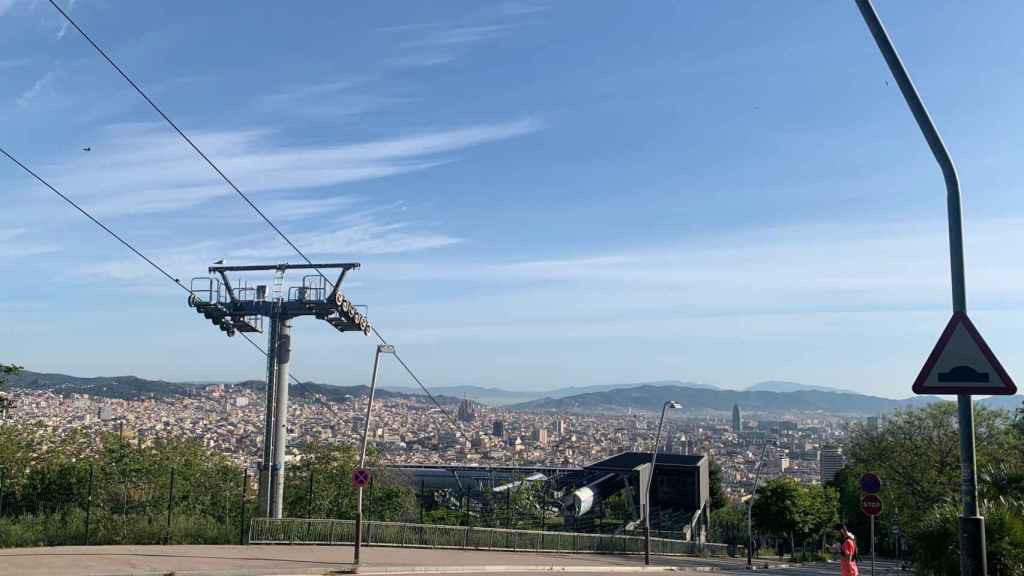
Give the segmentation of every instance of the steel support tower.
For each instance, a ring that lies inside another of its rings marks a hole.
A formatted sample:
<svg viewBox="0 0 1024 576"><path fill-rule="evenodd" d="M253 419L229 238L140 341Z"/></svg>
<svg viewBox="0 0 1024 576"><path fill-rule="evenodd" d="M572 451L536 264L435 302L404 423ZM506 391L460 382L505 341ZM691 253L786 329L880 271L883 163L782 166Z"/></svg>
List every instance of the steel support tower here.
<svg viewBox="0 0 1024 576"><path fill-rule="evenodd" d="M288 385L292 319L302 316L312 316L325 321L341 332L358 331L368 336L372 333L372 326L358 306L350 302L339 289L348 271L359 267L359 263L327 263L323 264L232 266L216 265L209 267L209 273L215 276L193 278L188 304L228 335L233 336L237 333L263 333L264 317L269 321L267 352L267 371L264 439L259 471L259 514L264 517L281 518L283 510L284 464L287 439ZM262 272L274 271L274 283L252 285L240 282L233 286L227 273ZM301 285L285 288L284 277L287 270L316 270L317 274L303 276ZM320 270L340 270L336 282L330 282L321 274Z"/></svg>

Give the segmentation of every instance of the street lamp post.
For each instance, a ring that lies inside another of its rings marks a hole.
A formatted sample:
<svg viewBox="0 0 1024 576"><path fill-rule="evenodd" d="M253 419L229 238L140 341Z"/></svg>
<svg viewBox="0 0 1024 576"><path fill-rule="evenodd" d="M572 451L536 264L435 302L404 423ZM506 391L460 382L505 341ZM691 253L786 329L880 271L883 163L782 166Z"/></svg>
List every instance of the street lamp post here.
<svg viewBox="0 0 1024 576"><path fill-rule="evenodd" d="M965 272L963 240L962 205L959 181L954 164L942 140L870 0L856 0L857 5L922 133L939 165L945 181L946 193L953 313L966 314ZM984 519L979 513L973 398L970 394L960 393L957 400L960 449L962 514L959 520L960 572L963 576L986 576L987 568Z"/></svg>
<svg viewBox="0 0 1024 576"><path fill-rule="evenodd" d="M747 568L752 569L753 544L752 531L752 507L762 466L768 445L767 441L763 447L758 463L755 470L755 477L751 495L748 504L748 535L747 558Z"/></svg>
<svg viewBox="0 0 1024 576"><path fill-rule="evenodd" d="M394 346L385 344L377 345L374 360L366 416L364 423L358 469L365 469L365 462L375 389L378 377L380 356L386 353L394 353ZM357 515L355 531L353 564L358 567L360 563L360 556L363 527L363 486L358 486Z"/></svg>
<svg viewBox="0 0 1024 576"><path fill-rule="evenodd" d="M644 487L643 510L645 529L645 565L650 565L650 550L651 546L650 529L650 491L653 481L658 450L666 412L668 408L677 409L681 408L681 404L675 401L670 400L665 402L662 409L656 436L652 450L651 466L645 488Z"/></svg>

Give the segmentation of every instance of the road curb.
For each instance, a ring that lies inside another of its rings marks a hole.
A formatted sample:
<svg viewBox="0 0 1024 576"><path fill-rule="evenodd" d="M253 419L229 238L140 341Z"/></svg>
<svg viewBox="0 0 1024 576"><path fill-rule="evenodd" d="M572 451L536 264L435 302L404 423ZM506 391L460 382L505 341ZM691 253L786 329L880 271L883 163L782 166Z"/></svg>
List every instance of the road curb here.
<svg viewBox="0 0 1024 576"><path fill-rule="evenodd" d="M468 573L473 574L495 572L528 572L563 573L632 573L653 572L712 571L711 567L689 567L653 566L649 567L631 566L583 565L576 566L560 565L480 565L474 566L462 565L460 566L413 566L371 567L361 568L348 573L368 575L430 574L434 573L453 574Z"/></svg>

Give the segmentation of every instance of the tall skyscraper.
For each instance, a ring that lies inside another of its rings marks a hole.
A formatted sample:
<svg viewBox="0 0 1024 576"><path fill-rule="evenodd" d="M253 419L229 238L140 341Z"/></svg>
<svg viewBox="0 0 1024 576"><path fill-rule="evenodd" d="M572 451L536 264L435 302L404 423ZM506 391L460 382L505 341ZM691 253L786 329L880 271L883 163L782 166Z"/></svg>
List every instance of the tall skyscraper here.
<svg viewBox="0 0 1024 576"><path fill-rule="evenodd" d="M734 404L732 412L732 431L736 433L742 432L742 426L743 428L741 412L738 404Z"/></svg>
<svg viewBox="0 0 1024 576"><path fill-rule="evenodd" d="M99 406L98 413L98 418L103 421L113 420L113 410L112 406L107 405Z"/></svg>
<svg viewBox="0 0 1024 576"><path fill-rule="evenodd" d="M819 452L819 479L822 485L833 480L836 474L845 464L845 459L841 447L834 445L823 445Z"/></svg>
<svg viewBox="0 0 1024 576"><path fill-rule="evenodd" d="M494 420L492 428L492 436L499 438L503 438L505 434L504 424L502 420Z"/></svg>
<svg viewBox="0 0 1024 576"><path fill-rule="evenodd" d="M873 434L877 434L879 427L879 416L872 416L867 418L867 424L866 426L868 431Z"/></svg>
<svg viewBox="0 0 1024 576"><path fill-rule="evenodd" d="M545 445L548 440L547 430L544 428L537 428L532 432L530 437L531 441L536 444Z"/></svg>
<svg viewBox="0 0 1024 576"><path fill-rule="evenodd" d="M560 418L556 419L554 427L556 433L560 435L565 435L568 431L568 427L566 421Z"/></svg>

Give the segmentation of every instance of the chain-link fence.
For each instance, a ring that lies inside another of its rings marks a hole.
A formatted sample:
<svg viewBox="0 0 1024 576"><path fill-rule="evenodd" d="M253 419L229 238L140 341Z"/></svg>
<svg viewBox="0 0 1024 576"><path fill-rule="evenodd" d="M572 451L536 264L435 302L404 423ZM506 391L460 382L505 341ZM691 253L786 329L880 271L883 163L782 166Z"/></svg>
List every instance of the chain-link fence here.
<svg viewBox="0 0 1024 576"><path fill-rule="evenodd" d="M364 543L368 545L510 551L626 554L640 554L644 552L644 538L635 536L565 532L554 532L463 526L446 526L370 521L364 525ZM250 527L250 542L276 544L352 544L355 537L355 522L350 520L299 519L294 518L276 519L259 518L252 521ZM723 544L700 543L660 538L651 538L651 553L661 555L698 555L721 556L729 555L729 547Z"/></svg>
<svg viewBox="0 0 1024 576"><path fill-rule="evenodd" d="M252 470L238 465L193 439L163 441L144 446L112 436L98 442L88 437L39 452L37 446L8 442L0 447L0 547L106 544L236 544L248 541L251 521L259 515L257 496L258 475ZM568 524L558 511L558 494L545 482L521 482L516 488L498 492L490 486L429 489L425 483L374 465L373 480L364 495L364 519L381 524L369 533L391 534L403 526L429 526L433 547L444 532L466 545L512 549L538 538L545 543L571 540L584 548L589 536L564 536L569 533L611 536L620 531L627 519L615 506L600 506L594 513ZM350 446L336 445L307 446L302 457L287 465L283 509L290 518L342 521L355 520L357 492L350 482L356 455ZM351 523L332 523L333 530L345 531ZM664 540L679 540L680 533L662 533ZM382 537L381 543L397 543L396 537ZM320 526L314 522L305 525L310 532ZM612 540L620 544L631 540Z"/></svg>

